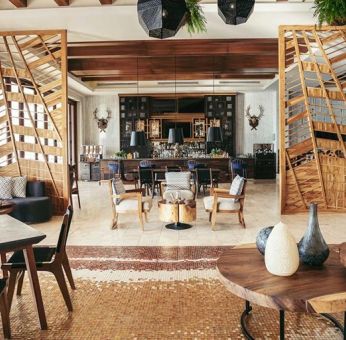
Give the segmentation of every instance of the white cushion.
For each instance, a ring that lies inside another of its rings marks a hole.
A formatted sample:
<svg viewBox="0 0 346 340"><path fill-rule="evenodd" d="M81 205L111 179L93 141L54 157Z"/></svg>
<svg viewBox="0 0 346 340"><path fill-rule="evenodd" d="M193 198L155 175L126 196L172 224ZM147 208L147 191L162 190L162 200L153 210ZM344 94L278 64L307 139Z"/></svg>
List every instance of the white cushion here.
<svg viewBox="0 0 346 340"><path fill-rule="evenodd" d="M26 191L27 177L25 176L20 176L18 177L12 177L12 195L13 197L24 198L26 197Z"/></svg>
<svg viewBox="0 0 346 340"><path fill-rule="evenodd" d="M189 172L167 172L165 173L166 185L166 189L169 190L190 190L190 183L191 173Z"/></svg>
<svg viewBox="0 0 346 340"><path fill-rule="evenodd" d="M12 199L12 181L11 177L0 177L0 199Z"/></svg>
<svg viewBox="0 0 346 340"><path fill-rule="evenodd" d="M218 197L217 201L218 205L218 211L231 210L239 210L240 208L240 203L238 202L234 202L234 200L235 199ZM208 197L204 197L203 201L205 209L207 210L211 210L213 209L214 197L212 196L206 196Z"/></svg>
<svg viewBox="0 0 346 340"><path fill-rule="evenodd" d="M122 199L116 206L116 211L120 213L122 212L133 211L138 211L138 201L137 199L133 199L127 198L129 199ZM151 197L147 196L146 197L142 197L142 203L143 211L150 211L152 207L152 201Z"/></svg>
<svg viewBox="0 0 346 340"><path fill-rule="evenodd" d="M171 201L176 198L176 194L178 191L179 198L185 200L193 200L194 196L193 192L190 190L166 190L163 194L163 199L168 200L166 201Z"/></svg>
<svg viewBox="0 0 346 340"><path fill-rule="evenodd" d="M118 194L122 194L126 192L126 190L122 181L118 178L114 178L113 180L112 178L112 186L113 194L120 195Z"/></svg>
<svg viewBox="0 0 346 340"><path fill-rule="evenodd" d="M242 177L238 175L233 179L233 180L231 185L229 193L232 195L241 195L244 185L244 181L246 180ZM235 202L237 202L239 200L237 199L231 199Z"/></svg>

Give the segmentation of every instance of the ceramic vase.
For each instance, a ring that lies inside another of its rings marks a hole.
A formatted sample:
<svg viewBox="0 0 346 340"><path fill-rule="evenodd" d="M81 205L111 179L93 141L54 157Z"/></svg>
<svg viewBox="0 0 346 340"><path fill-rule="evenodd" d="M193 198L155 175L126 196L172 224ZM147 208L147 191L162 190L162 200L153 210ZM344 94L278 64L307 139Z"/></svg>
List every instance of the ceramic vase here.
<svg viewBox="0 0 346 340"><path fill-rule="evenodd" d="M270 234L274 227L275 226L268 226L270 227L266 227L260 230L256 238L256 244L257 248L262 255L266 254L265 253L265 251L267 240Z"/></svg>
<svg viewBox="0 0 346 340"><path fill-rule="evenodd" d="M329 255L329 248L322 235L319 225L317 213L317 204L311 203L310 208L308 226L306 231L303 237L300 241L298 245L300 260L303 263L312 266L319 266L323 264L327 259Z"/></svg>
<svg viewBox="0 0 346 340"><path fill-rule="evenodd" d="M265 250L265 264L267 269L271 274L279 276L290 276L294 274L297 270L299 266L299 255L297 245L295 240L293 236L289 231L287 226L281 222L274 226L274 227L268 238Z"/></svg>

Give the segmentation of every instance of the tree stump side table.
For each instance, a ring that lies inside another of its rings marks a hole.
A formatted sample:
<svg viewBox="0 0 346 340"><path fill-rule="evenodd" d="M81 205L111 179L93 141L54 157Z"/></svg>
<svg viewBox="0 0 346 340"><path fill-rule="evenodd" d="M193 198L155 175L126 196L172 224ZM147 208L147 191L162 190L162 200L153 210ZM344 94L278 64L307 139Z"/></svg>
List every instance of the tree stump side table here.
<svg viewBox="0 0 346 340"><path fill-rule="evenodd" d="M173 222L166 225L166 228L176 230L182 230L187 229L192 227L192 225L187 223L196 221L196 202L193 200L187 201L169 202L165 200L162 200L158 202L159 208L159 212L160 220L164 222Z"/></svg>

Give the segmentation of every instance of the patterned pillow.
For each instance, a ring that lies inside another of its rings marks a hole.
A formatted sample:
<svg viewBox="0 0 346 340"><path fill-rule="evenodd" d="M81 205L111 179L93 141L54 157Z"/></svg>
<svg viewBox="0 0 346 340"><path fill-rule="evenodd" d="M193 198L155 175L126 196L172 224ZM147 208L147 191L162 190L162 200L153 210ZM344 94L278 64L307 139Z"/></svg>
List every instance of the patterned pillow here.
<svg viewBox="0 0 346 340"><path fill-rule="evenodd" d="M25 176L21 176L23 177L13 177L12 180L12 196L15 197L24 198L26 197L26 193L27 177Z"/></svg>
<svg viewBox="0 0 346 340"><path fill-rule="evenodd" d="M165 188L168 190L190 190L190 181L191 173L189 172L167 172L165 175L167 187Z"/></svg>
<svg viewBox="0 0 346 340"><path fill-rule="evenodd" d="M12 199L12 181L11 177L0 177L0 199Z"/></svg>
<svg viewBox="0 0 346 340"><path fill-rule="evenodd" d="M238 175L233 179L230 189L230 192L228 192L232 195L241 195L244 185L244 181L246 180L242 177ZM233 199L234 202L238 202L238 199Z"/></svg>
<svg viewBox="0 0 346 340"><path fill-rule="evenodd" d="M114 195L118 195L122 194L126 192L126 190L122 181L118 178L114 178L113 180L112 178L112 191ZM117 204L119 204L121 200L120 199L116 199L114 203Z"/></svg>

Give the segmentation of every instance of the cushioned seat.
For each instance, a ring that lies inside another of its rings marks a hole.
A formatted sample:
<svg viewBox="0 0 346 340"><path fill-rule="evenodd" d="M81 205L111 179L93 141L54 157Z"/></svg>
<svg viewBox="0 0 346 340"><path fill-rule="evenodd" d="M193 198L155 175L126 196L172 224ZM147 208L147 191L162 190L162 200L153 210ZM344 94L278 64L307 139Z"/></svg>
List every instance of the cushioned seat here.
<svg viewBox="0 0 346 340"><path fill-rule="evenodd" d="M51 201L49 197L44 196L42 197L33 197L17 198L13 198L11 201L15 203L14 210L9 214L13 217L23 222L38 223L46 221L50 219L52 215L52 208Z"/></svg>
<svg viewBox="0 0 346 340"><path fill-rule="evenodd" d="M138 211L138 200L129 198L128 199L120 200L120 201L116 206L116 211L119 213L127 211ZM142 203L143 211L150 211L152 207L152 201L151 197L145 196L146 197L142 197Z"/></svg>
<svg viewBox="0 0 346 340"><path fill-rule="evenodd" d="M51 261L56 251L56 247L50 247L46 246L48 247L33 247L34 254L36 265L38 267L43 264L42 263ZM26 266L23 251L21 250L13 253L13 254L7 262L7 264L11 265L12 268L25 268Z"/></svg>
<svg viewBox="0 0 346 340"><path fill-rule="evenodd" d="M181 199L189 200L193 200L194 198L194 193L190 190L166 190L163 194L163 199L168 200L172 200L172 198L176 197L177 193Z"/></svg>
<svg viewBox="0 0 346 340"><path fill-rule="evenodd" d="M232 199L219 197L218 200L218 210L220 211L233 210L239 210L240 208L240 203L238 202L234 202L234 200ZM205 210L211 210L213 209L214 197L215 196L208 196L203 199Z"/></svg>

